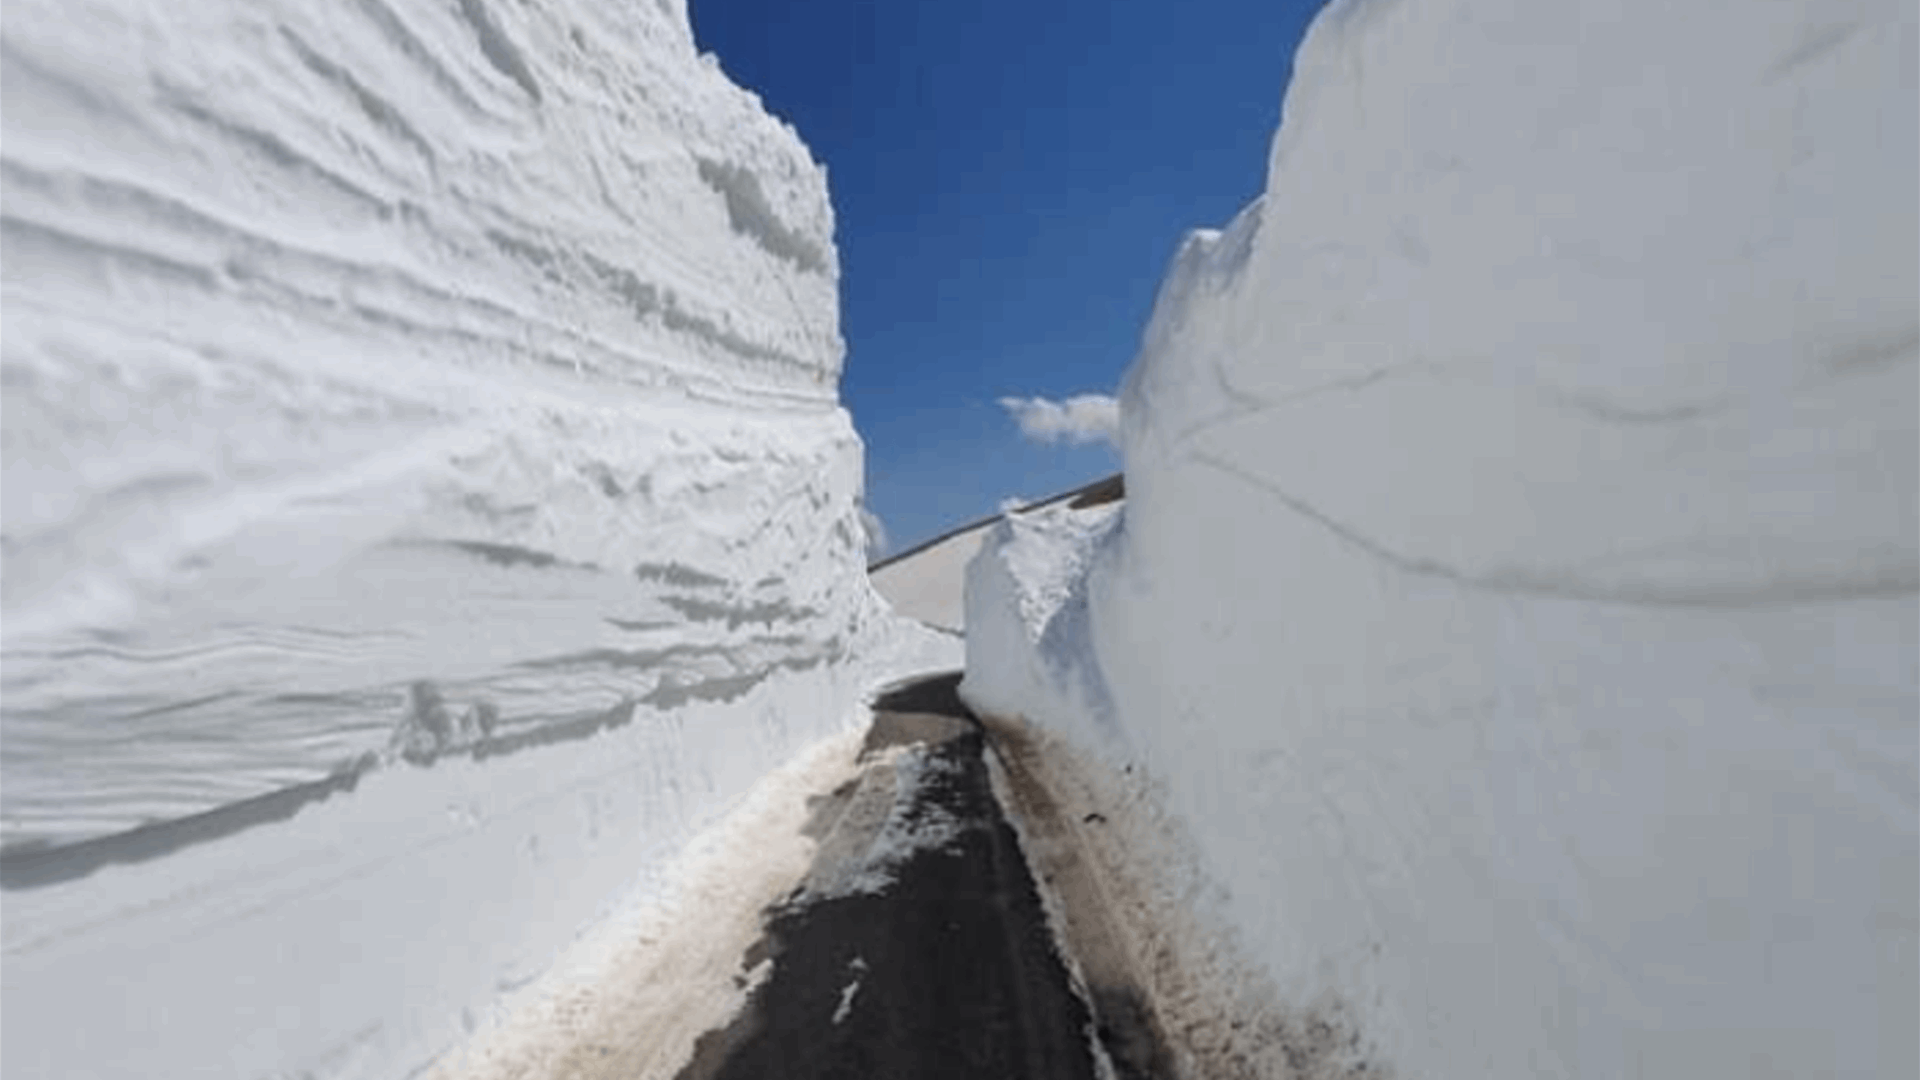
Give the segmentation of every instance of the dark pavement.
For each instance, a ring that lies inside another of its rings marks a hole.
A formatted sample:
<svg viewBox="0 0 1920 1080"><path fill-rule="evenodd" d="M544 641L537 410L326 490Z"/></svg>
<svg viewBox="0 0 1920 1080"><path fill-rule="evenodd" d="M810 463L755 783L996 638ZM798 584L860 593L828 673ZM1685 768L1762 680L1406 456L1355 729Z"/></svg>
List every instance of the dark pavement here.
<svg viewBox="0 0 1920 1080"><path fill-rule="evenodd" d="M769 915L765 936L742 961L745 970L772 958L772 970L732 1025L704 1035L679 1080L1083 1080L1095 1080L1093 1032L1110 1037L1070 985L1017 839L993 795L984 758L985 735L958 700L956 674L914 683L880 698L866 753L874 756L890 745L922 744L914 763L897 771L872 765L862 779L815 803L810 833L822 841L810 880ZM947 841L900 858L885 840L907 828L931 831ZM847 885L883 866L894 881L874 893Z"/></svg>

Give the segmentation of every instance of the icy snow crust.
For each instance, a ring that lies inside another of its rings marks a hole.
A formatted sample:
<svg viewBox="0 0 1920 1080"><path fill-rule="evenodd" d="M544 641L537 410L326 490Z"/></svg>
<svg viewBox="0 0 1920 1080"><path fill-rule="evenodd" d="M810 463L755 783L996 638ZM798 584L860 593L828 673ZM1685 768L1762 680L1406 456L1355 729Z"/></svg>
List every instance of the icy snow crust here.
<svg viewBox="0 0 1920 1080"><path fill-rule="evenodd" d="M867 585L858 519L862 448L838 399L837 259L823 174L796 136L695 50L683 4L358 1L334 7L234 0L157 7L120 0L9 2L0 54L0 244L4 244L0 512L0 886L5 886L5 1075L409 1076L483 1020L616 898L650 895L681 845L796 749L858 723L860 696L877 677L951 663L954 644L887 616Z"/></svg>
<svg viewBox="0 0 1920 1080"><path fill-rule="evenodd" d="M1578 6L1336 1L1300 49L1264 196L1223 231L1195 233L1176 258L1122 395L1128 505L1118 527L1039 517L1001 529L969 570L967 699L979 710L1031 719L1086 754L1143 768L1198 855L1188 888L1286 1008L1338 1001L1378 1061L1410 1076L1914 1075L1920 866L1920 437L1916 10L1902 3L1631 5L1600 20Z"/></svg>

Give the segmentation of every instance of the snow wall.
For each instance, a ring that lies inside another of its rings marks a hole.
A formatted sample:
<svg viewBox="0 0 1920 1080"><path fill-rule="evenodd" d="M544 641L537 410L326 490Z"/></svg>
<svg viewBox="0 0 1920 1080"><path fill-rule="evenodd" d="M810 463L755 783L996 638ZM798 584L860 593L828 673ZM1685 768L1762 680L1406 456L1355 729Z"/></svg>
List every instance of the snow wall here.
<svg viewBox="0 0 1920 1080"><path fill-rule="evenodd" d="M981 711L1025 718L1078 752L1140 770L1191 840L1195 901L1285 1006L1333 1002L1354 1022L1362 1056L1408 1077L1888 1077L1916 1075L1920 561L1916 107L1916 8L1908 3L1484 4L1455 0L1335 0L1301 46L1262 196L1223 231L1193 233L1177 255L1122 393L1127 507L1112 521L1055 511L1002 525L969 570L967 698Z"/></svg>
<svg viewBox="0 0 1920 1080"><path fill-rule="evenodd" d="M858 516L863 450L838 399L837 259L824 175L797 137L696 51L683 2L358 1L346 4L9 0L0 52L4 267L3 742L4 1068L10 1076L407 1076L486 1017L496 995L529 979L615 895L644 885L689 837L798 746L853 724L872 661L897 634L867 585Z"/></svg>

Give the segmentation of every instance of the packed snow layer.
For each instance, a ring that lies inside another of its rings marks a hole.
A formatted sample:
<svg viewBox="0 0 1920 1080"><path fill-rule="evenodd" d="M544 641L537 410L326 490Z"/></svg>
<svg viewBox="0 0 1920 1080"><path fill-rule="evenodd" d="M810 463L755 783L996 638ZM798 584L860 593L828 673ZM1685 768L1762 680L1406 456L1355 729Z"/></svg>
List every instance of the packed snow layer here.
<svg viewBox="0 0 1920 1080"><path fill-rule="evenodd" d="M960 689L969 705L983 715L1059 722L1067 718L1089 721L1113 733L1113 707L1095 659L1087 591L1088 574L1098 552L1118 538L1125 510L1119 503L1081 511L1059 506L1006 515L986 532L965 577L964 597L970 625L966 640L966 673Z"/></svg>
<svg viewBox="0 0 1920 1080"><path fill-rule="evenodd" d="M360 0L337 8L230 0L158 8L125 0L9 3L0 54L0 271L6 331L0 345L0 885L5 892L4 1073L8 1075L406 1076L543 965L605 905L656 877L688 836L801 746L858 722L860 693L882 675L943 664L954 643L888 616L866 583L860 526L861 446L838 399L837 259L823 174L794 134L696 52L683 5Z"/></svg>
<svg viewBox="0 0 1920 1080"><path fill-rule="evenodd" d="M1340 1002L1376 1060L1412 1076L1914 1075L1920 875L1920 288L1915 9L1901 3L1630 5L1599 20L1575 6L1336 0L1301 47L1264 195L1223 232L1194 234L1176 258L1122 395L1128 502L1118 526L1037 520L1000 530L969 570L967 699L980 710L1026 717L1110 761L1143 767L1194 841L1214 923L1232 934L1286 1002Z"/></svg>
<svg viewBox="0 0 1920 1080"><path fill-rule="evenodd" d="M360 2L326 13L293 3L213 3L163 11L119 0L58 4L10 4L3 59L4 339L4 835L8 845L70 842L184 814L299 781L462 721L514 734L638 700L733 694L764 672L844 654L870 610L854 507L861 484L861 446L834 394L840 362L832 220L822 173L796 137L694 50L684 11L657 5Z"/></svg>

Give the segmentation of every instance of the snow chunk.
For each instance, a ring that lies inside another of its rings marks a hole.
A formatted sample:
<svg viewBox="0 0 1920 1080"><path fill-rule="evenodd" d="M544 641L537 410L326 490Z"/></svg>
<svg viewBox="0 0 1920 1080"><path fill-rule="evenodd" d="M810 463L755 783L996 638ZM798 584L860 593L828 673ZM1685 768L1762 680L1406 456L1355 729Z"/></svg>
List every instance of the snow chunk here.
<svg viewBox="0 0 1920 1080"><path fill-rule="evenodd" d="M971 707L986 715L1071 717L1088 721L1108 736L1114 734L1112 707L1095 658L1086 588L1088 570L1117 535L1124 507L1116 503L1078 511L1061 504L1007 517L990 529L966 571L967 667L961 690Z"/></svg>
<svg viewBox="0 0 1920 1080"><path fill-rule="evenodd" d="M856 957L849 965L849 969L856 973L856 977L842 989L840 999L831 1020L832 1024L837 1026L845 1021L851 1014L853 1001L863 983L861 976L868 968L863 958Z"/></svg>

